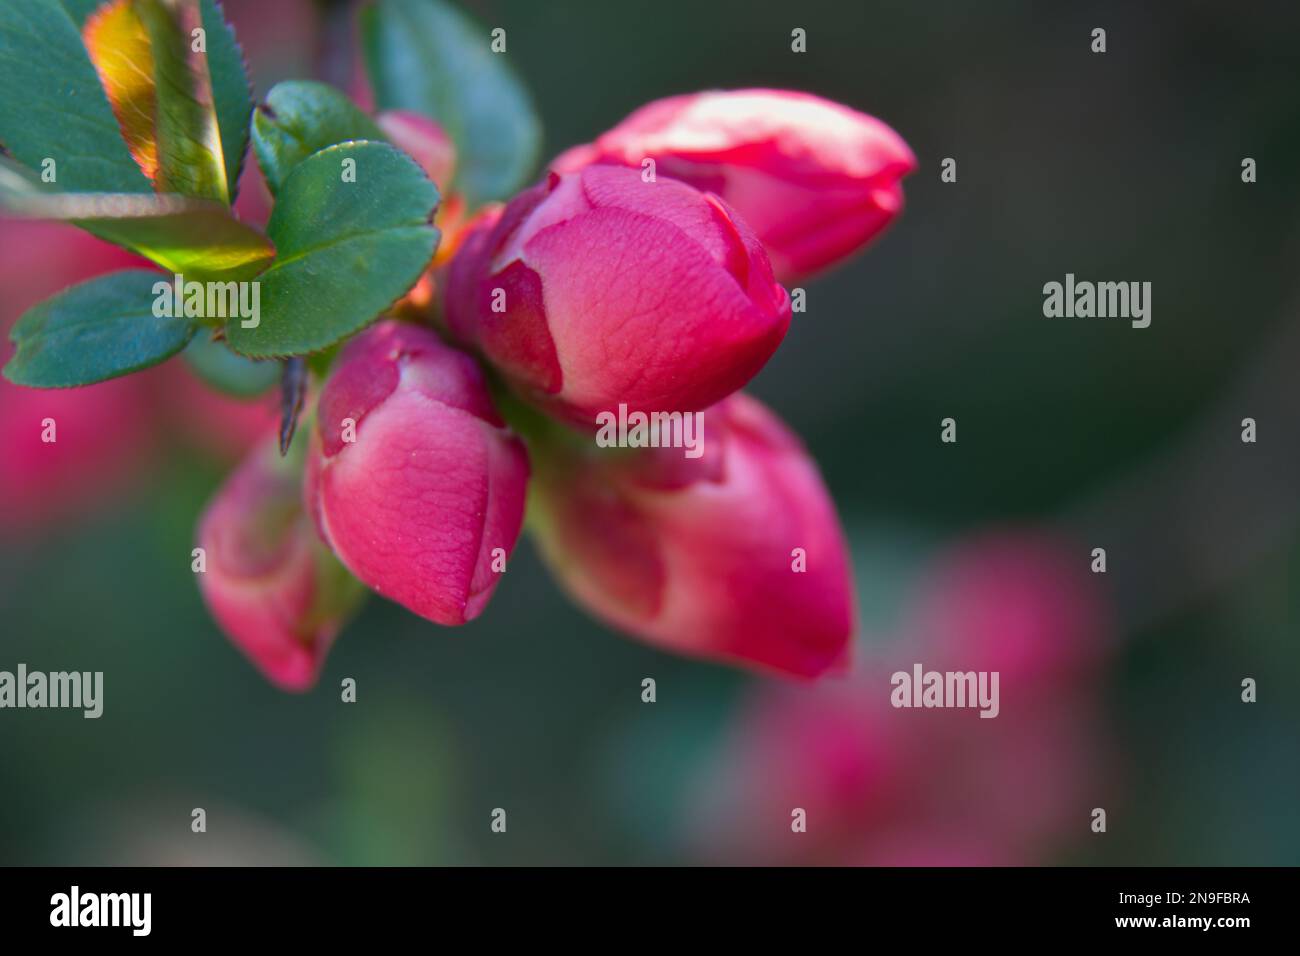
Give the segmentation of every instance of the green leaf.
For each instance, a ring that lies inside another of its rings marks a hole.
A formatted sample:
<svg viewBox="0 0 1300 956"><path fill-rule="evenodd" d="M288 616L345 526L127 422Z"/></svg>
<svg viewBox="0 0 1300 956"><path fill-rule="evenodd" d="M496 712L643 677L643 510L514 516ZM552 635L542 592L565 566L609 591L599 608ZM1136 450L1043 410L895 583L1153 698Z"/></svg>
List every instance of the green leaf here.
<svg viewBox="0 0 1300 956"><path fill-rule="evenodd" d="M20 217L71 221L95 235L149 258L169 271L197 281L248 279L262 271L274 256L275 249L263 234L234 218L224 205L174 196L88 193L65 194L47 190L24 169L0 159L0 209Z"/></svg>
<svg viewBox="0 0 1300 956"><path fill-rule="evenodd" d="M456 187L465 193L471 205L508 197L527 181L535 167L542 133L528 94L507 63L506 54L492 53L490 33L441 0L379 0L362 11L362 27L366 62L380 109L404 109L422 113L440 122L458 149Z"/></svg>
<svg viewBox="0 0 1300 956"><path fill-rule="evenodd" d="M292 169L312 154L329 146L353 140L386 141L385 136L374 121L342 93L327 84L307 81L286 81L274 86L263 104L258 106L253 117L253 145L270 191L275 195Z"/></svg>
<svg viewBox="0 0 1300 956"><path fill-rule="evenodd" d="M246 147L251 100L242 54L213 0L106 0L87 18L74 13L74 20L84 19L81 36L127 145L138 166L159 190L227 202L233 199Z"/></svg>
<svg viewBox="0 0 1300 956"><path fill-rule="evenodd" d="M229 199L225 162L206 54L193 50L192 31L203 24L197 0L133 0L133 6L148 35L153 64L158 167L155 185L159 192L169 192L226 203Z"/></svg>
<svg viewBox="0 0 1300 956"><path fill-rule="evenodd" d="M9 333L17 349L3 373L14 384L47 388L71 387L90 384L133 372L158 363L183 349L198 327L191 319L154 316L155 283L166 280L153 271L129 270L99 277L74 286L26 311Z"/></svg>
<svg viewBox="0 0 1300 956"><path fill-rule="evenodd" d="M319 351L358 331L403 295L428 266L438 243L439 232L429 224L438 201L438 191L412 159L388 144L363 141L336 145L317 152L292 170L283 185L267 229L278 250L278 259L261 276L260 325L245 329L237 319L227 323L227 339L236 351L252 357L278 357ZM349 159L355 164L355 181L344 181Z"/></svg>
<svg viewBox="0 0 1300 956"><path fill-rule="evenodd" d="M278 382L282 363L271 360L254 360L238 355L223 343L200 334L193 339L183 353L186 361L199 377L221 392L241 398L249 398L261 395Z"/></svg>
<svg viewBox="0 0 1300 956"><path fill-rule="evenodd" d="M69 10L57 0L2 0L0 8L0 142L16 160L33 169L41 169L45 158L54 159L58 186L68 192L88 191L144 193L153 191L150 183L132 158L122 138L118 125Z"/></svg>
<svg viewBox="0 0 1300 956"><path fill-rule="evenodd" d="M248 146L250 116L253 108L251 90L243 54L230 25L224 20L220 4L214 0L201 0L202 22L206 33L208 66L220 135L227 179L229 200L233 203L238 191L238 184Z"/></svg>
<svg viewBox="0 0 1300 956"><path fill-rule="evenodd" d="M104 0L60 0L76 26L81 27L85 20Z"/></svg>

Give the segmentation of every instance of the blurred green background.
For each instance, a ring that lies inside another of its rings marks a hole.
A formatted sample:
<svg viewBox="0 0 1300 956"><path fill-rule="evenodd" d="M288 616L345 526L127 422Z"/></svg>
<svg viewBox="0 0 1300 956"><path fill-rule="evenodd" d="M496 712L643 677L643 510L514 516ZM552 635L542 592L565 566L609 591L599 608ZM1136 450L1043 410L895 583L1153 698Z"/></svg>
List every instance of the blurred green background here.
<svg viewBox="0 0 1300 956"><path fill-rule="evenodd" d="M711 87L772 86L809 90L881 117L905 136L920 160L901 220L868 253L808 287L808 309L752 388L803 436L821 466L852 538L867 642L891 621L900 594L940 545L987 526L1043 522L1108 546L1120 630L1098 691L1116 811L1104 838L1079 828L1027 863L1300 864L1300 660L1296 608L1300 574L1297 334L1300 317L1300 57L1300 7L1281 4L798 3L468 3L464 4L486 27L505 26L511 59L536 96L549 155L594 136L650 98ZM1 666L105 671L105 715L93 722L74 711L0 711L0 863L223 862L606 864L692 861L682 835L683 795L740 701L771 680L662 654L597 625L558 591L525 542L485 615L460 631L443 630L375 597L337 642L318 688L302 698L275 691L208 621L188 565L194 519L229 465L180 446L110 504L39 532L8 535L0 548ZM310 3L228 0L260 95L279 79L312 75L317 23ZM1064 276L1153 282L1153 323L1143 331L1116 320L1044 319L1041 286ZM1239 418L1259 420L1259 445L1239 443ZM1239 702L1241 677L1260 680L1258 704ZM508 837L489 832L492 808L508 808ZM957 418L959 444L940 444L939 420ZM190 834L190 808L207 809L208 834ZM789 53L792 27L807 29L808 54ZM1108 53L1090 53L1090 30L1107 29ZM1259 182L1241 183L1242 157L1258 160ZM958 182L940 183L942 158L957 158ZM640 681L656 678L658 703L641 704ZM357 679L357 703L339 702L342 678Z"/></svg>

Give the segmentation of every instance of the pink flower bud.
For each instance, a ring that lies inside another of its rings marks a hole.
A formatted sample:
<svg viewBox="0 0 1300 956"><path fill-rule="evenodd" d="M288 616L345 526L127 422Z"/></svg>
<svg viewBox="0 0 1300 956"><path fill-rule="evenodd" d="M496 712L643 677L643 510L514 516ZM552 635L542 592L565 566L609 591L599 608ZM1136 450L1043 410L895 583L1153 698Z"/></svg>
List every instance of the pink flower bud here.
<svg viewBox="0 0 1300 956"><path fill-rule="evenodd" d="M393 145L409 154L444 193L450 189L455 170L456 156L454 145L441 126L434 121L418 113L402 110L392 110L378 113L375 118L377 124Z"/></svg>
<svg viewBox="0 0 1300 956"><path fill-rule="evenodd" d="M538 459L534 503L541 551L562 583L586 608L617 627L684 654L744 663L788 675L811 677L847 667L856 620L848 554L834 508L815 466L796 438L759 402L739 394L707 411L703 455L691 461L676 447L599 458L550 449Z"/></svg>
<svg viewBox="0 0 1300 956"><path fill-rule="evenodd" d="M490 598L521 529L529 463L522 443L508 432L493 406L480 368L470 356L445 346L433 332L408 324L386 320L355 338L347 345L319 399L315 440L306 478L307 493L320 533L346 567L374 590L437 623L457 626L477 616Z"/></svg>
<svg viewBox="0 0 1300 956"><path fill-rule="evenodd" d="M695 411L713 404L744 385L768 360L785 334L791 315L789 296L774 280L766 255L749 229L720 200L674 180L645 181L638 170L596 165L564 177L554 175L516 197L499 216L468 237L450 266L446 303L447 322L455 335L476 347L530 396L574 422L594 429L594 415L626 403L632 411Z"/></svg>
<svg viewBox="0 0 1300 956"><path fill-rule="evenodd" d="M777 278L786 283L829 267L863 247L896 217L904 205L900 179L917 168L914 155L898 134L878 119L810 94L781 90L748 89L676 96L648 103L590 144L572 148L551 165L562 174L596 162L638 166L653 158L659 175L676 178L723 197L755 231L769 255Z"/></svg>
<svg viewBox="0 0 1300 956"><path fill-rule="evenodd" d="M213 617L230 638L270 681L285 690L300 691L310 688L317 679L325 657L342 624L365 592L321 545L301 502L301 478L293 459L281 459L275 435L259 443L218 492L199 521L198 544L205 552L206 569L198 575L200 590Z"/></svg>

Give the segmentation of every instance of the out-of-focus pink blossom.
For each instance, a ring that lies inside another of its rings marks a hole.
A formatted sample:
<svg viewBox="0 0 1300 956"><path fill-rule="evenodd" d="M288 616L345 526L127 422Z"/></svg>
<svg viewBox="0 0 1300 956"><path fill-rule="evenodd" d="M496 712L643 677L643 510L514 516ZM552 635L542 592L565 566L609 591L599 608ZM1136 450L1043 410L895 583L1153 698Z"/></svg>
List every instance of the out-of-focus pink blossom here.
<svg viewBox="0 0 1300 956"><path fill-rule="evenodd" d="M815 465L795 436L756 400L739 394L705 412L704 455L692 461L677 447L593 456L554 447L537 454L533 516L543 554L566 589L583 605L614 626L680 653L741 663L789 675L810 677L847 666L856 617L845 541L832 503Z"/></svg>
<svg viewBox="0 0 1300 956"><path fill-rule="evenodd" d="M1110 632L1104 600L1087 573L1086 554L1038 533L1006 532L967 540L938 560L902 617L898 634L874 640L870 653L862 653L848 681L808 686L756 686L694 782L686 802L695 809L685 821L686 839L700 859L735 862L873 865L1007 865L1040 862L1088 832L1091 808L1105 804L1109 774L1103 755L1094 680L1096 659ZM891 705L892 675L921 663L926 670L1001 671L999 716L984 720L976 708L899 709ZM794 832L791 816L797 807L805 812L806 831Z"/></svg>
<svg viewBox="0 0 1300 956"><path fill-rule="evenodd" d="M568 150L551 165L559 173L571 172L592 163L614 163L640 167L647 158L655 161L658 175L673 177L721 196L750 225L767 250L778 280L787 283L834 265L866 245L892 222L904 206L901 179L917 167L914 155L897 132L875 118L811 94L785 90L747 89L674 96L645 105L591 143Z"/></svg>
<svg viewBox="0 0 1300 956"><path fill-rule="evenodd" d="M205 553L206 569L198 577L201 592L212 615L234 644L278 687L302 692L315 684L327 652L344 621L364 592L321 544L301 503L301 475L293 460L280 457L277 435L273 434L257 446L242 465L228 478L199 521L197 539Z"/></svg>
<svg viewBox="0 0 1300 956"><path fill-rule="evenodd" d="M0 528L7 530L31 529L66 515L86 512L127 487L128 479L144 463L151 449L150 407L147 394L129 379L122 379L78 389L31 389L0 381L0 443L4 460L0 473ZM46 442L47 422L51 422L52 442Z"/></svg>
<svg viewBox="0 0 1300 956"><path fill-rule="evenodd" d="M1085 673L1103 657L1111 631L1110 622L1104 617L1105 606L1083 559L1050 535L1021 532L984 535L960 542L928 569L922 589L923 598L912 614L908 632L926 644L936 669L976 669L1000 671L1003 688L1030 687L1062 677Z"/></svg>
<svg viewBox="0 0 1300 956"><path fill-rule="evenodd" d="M5 461L0 470L0 529L32 528L66 514L87 510L124 487L129 476L147 455L151 445L151 405L146 384L134 376L76 389L41 390L19 387L0 377L0 443ZM26 308L74 283L115 269L139 266L140 260L71 226L37 221L0 220L0 245L5 251L0 264L0 285L5 291L0 303L0 363L7 362L13 351L7 332ZM44 441L46 419L54 421L53 442Z"/></svg>
<svg viewBox="0 0 1300 956"><path fill-rule="evenodd" d="M339 358L319 401L315 444L309 460L306 489L321 535L343 563L372 589L438 624L459 625L477 616L490 598L521 529L529 462L522 443L508 432L493 406L480 369L470 356L445 346L432 332L402 322L384 321L351 341Z"/></svg>
<svg viewBox="0 0 1300 956"><path fill-rule="evenodd" d="M477 348L527 395L575 423L594 429L595 415L624 403L633 411L695 411L710 406L741 387L762 367L783 338L791 317L790 297L774 280L765 252L749 228L720 200L674 180L644 181L638 170L597 165L565 176L552 175L512 200L492 225L469 236L450 265L445 312L452 333Z"/></svg>

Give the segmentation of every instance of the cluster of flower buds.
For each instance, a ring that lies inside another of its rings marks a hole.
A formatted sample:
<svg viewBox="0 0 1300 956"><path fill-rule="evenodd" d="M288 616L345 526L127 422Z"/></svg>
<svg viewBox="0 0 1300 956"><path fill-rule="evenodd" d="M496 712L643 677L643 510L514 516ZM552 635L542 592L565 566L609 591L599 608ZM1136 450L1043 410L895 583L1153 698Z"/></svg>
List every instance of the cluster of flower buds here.
<svg viewBox="0 0 1300 956"><path fill-rule="evenodd" d="M322 571L302 532L310 527L349 573L374 590L437 624L458 625L477 616L489 600L524 524L525 501L540 551L572 597L611 625L675 651L807 678L847 668L857 618L845 537L816 466L795 436L756 400L739 393L775 352L791 321L791 297L782 283L830 268L874 239L902 209L901 180L916 164L905 142L879 120L807 94L766 89L675 97L649 104L594 141L563 153L535 186L456 225L435 262L436 329L386 318L343 347L316 399L299 515L278 512L275 548L243 530L249 517L231 502L281 494L281 485L257 477L261 455L234 477L202 522L203 535L224 545L220 579L203 588L217 618L262 669L284 686L307 686L337 628L321 608L343 615L351 604L318 601ZM425 121L399 114L379 117L383 129L445 187L456 162L450 143ZM700 429L691 453L658 441L625 441L620 449L595 440L603 416L616 412L626 421Z"/></svg>

